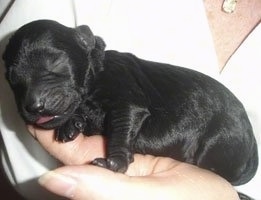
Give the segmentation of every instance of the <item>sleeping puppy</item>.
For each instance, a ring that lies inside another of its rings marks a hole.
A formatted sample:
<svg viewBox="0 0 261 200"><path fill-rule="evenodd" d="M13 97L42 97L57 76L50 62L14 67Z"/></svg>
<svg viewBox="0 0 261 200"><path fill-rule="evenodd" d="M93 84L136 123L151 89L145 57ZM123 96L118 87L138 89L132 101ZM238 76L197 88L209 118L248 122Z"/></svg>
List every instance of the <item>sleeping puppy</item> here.
<svg viewBox="0 0 261 200"><path fill-rule="evenodd" d="M55 129L57 141L65 142L73 140L80 132L86 135L102 134L108 138L107 147L107 157L94 159L93 164L118 172L125 172L133 159L133 153L150 154L157 156L167 156L182 161L187 162L212 171L222 176L235 185L243 184L250 180L256 172L258 163L257 146L248 117L243 106L235 96L225 87L211 78L198 72L185 68L143 60L131 54L114 51L105 51L105 44L101 38L93 35L88 26L81 26L74 28L66 27L54 21L46 20L40 20L29 23L20 28L11 38L3 56L7 70L6 76L14 93L18 109L25 122L46 129Z"/></svg>

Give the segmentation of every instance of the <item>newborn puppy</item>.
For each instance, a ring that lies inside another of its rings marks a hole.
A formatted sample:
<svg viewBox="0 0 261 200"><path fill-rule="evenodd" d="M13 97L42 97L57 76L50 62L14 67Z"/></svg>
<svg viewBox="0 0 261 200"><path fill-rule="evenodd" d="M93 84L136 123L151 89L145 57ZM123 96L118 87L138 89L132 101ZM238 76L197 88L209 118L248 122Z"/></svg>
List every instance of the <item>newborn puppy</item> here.
<svg viewBox="0 0 261 200"><path fill-rule="evenodd" d="M94 160L93 164L119 172L125 172L132 161L134 153L151 154L158 156L167 156L182 161L187 162L212 171L222 176L235 185L246 183L254 176L258 163L257 147L250 123L244 108L237 98L225 87L211 78L198 72L185 68L143 60L131 54L114 51L105 51L105 44L101 38L93 35L88 26L81 26L74 28L66 27L54 21L46 20L38 20L30 23L20 28L11 38L3 56L7 70L6 76L14 93L18 109L25 122L46 129L56 129L56 140L64 142L72 140L81 132L86 135L102 134L107 137L107 158L98 158Z"/></svg>

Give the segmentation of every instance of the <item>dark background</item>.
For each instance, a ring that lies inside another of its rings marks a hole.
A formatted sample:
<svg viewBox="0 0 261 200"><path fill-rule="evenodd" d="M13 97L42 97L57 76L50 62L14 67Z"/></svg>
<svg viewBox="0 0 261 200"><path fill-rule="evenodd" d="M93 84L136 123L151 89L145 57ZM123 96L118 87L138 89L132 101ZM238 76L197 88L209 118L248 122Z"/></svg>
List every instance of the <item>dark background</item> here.
<svg viewBox="0 0 261 200"><path fill-rule="evenodd" d="M4 173L1 164L0 167L0 192L4 198L4 199L13 200L25 200L25 199L21 197L18 193L11 185L7 179Z"/></svg>

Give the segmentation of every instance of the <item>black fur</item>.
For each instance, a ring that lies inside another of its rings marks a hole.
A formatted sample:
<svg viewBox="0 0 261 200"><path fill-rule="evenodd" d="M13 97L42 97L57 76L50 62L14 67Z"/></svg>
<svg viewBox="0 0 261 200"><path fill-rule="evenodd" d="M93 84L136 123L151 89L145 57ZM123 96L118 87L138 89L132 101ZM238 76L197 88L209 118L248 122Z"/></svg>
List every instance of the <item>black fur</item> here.
<svg viewBox="0 0 261 200"><path fill-rule="evenodd" d="M134 153L151 154L158 156L168 156L213 171L222 176L235 185L246 183L254 176L258 163L257 147L250 123L244 108L237 98L225 87L211 78L198 72L185 68L159 63L142 60L131 54L114 51L104 51L106 45L101 38L93 35L88 26L82 26L75 28L69 28L51 20L38 20L21 27L10 39L3 57L7 68L6 76L14 92L19 111L26 123L33 124L46 129L55 129L57 141L67 142L74 139L81 131L86 135L103 134L108 138L106 159L97 158L92 163L115 171L124 172L132 161Z"/></svg>

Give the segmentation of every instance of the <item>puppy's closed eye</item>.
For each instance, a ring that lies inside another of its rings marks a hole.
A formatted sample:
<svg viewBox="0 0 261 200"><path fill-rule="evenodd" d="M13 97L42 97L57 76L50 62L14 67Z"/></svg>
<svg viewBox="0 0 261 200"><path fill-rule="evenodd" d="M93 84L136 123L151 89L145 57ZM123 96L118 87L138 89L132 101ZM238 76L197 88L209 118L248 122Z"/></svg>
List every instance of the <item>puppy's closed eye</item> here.
<svg viewBox="0 0 261 200"><path fill-rule="evenodd" d="M27 80L27 78L23 72L22 74L22 71L15 67L11 69L7 72L6 77L11 84L11 86L22 85L26 84L26 81L31 78L29 76Z"/></svg>
<svg viewBox="0 0 261 200"><path fill-rule="evenodd" d="M45 61L46 69L49 71L54 73L67 75L70 74L70 65L68 57L65 53L60 53L58 54L52 55L52 57L48 57Z"/></svg>

